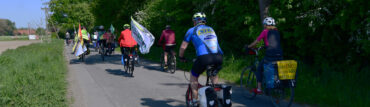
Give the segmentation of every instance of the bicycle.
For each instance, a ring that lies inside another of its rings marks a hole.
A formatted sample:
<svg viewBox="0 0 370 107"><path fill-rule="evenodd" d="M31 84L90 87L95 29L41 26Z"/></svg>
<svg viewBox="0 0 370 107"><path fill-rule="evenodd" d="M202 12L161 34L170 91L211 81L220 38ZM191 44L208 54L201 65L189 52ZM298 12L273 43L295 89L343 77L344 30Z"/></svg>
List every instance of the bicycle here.
<svg viewBox="0 0 370 107"><path fill-rule="evenodd" d="M273 81L273 88L267 88L267 80L262 76L263 77L262 88L272 103L275 107L283 106L290 107L293 101L294 97L295 80L296 76L297 62L294 60L283 60L279 61L275 61L271 63L274 67L275 69L273 73L274 80ZM247 53L250 55L255 55L252 65L245 68L243 70L240 77L240 87L244 89L245 90L250 90L257 87L257 82L255 73L257 72L257 67L259 62L258 57L258 51L262 48L257 48L259 49L253 49ZM252 100L253 99L257 96L257 94L253 92L250 94L245 91L243 91L243 95ZM288 99L288 103L286 104L281 103L281 101L285 100ZM284 70L286 71L280 69L289 69L289 71ZM288 65L293 65L291 66L287 66L288 63ZM290 74L286 73L289 72Z"/></svg>
<svg viewBox="0 0 370 107"><path fill-rule="evenodd" d="M135 57L132 51L133 51L133 48L127 48L129 49L124 48L125 50L124 52L126 53L124 59L125 62L124 65L125 72L129 74L129 76L133 77L133 73L135 64L134 60L135 62L135 58L133 57Z"/></svg>
<svg viewBox="0 0 370 107"><path fill-rule="evenodd" d="M215 107L231 107L231 95L232 91L231 86L228 86L219 84L215 84L211 82L210 78L214 77L218 73L216 73L217 71L214 65L209 65L206 70L207 72L207 76L206 85L204 86L200 84L198 84L198 90L201 90L203 88L210 88L209 93L213 93L209 95L210 97L211 98L207 98L207 102L206 103L208 105L201 105L205 103L204 102L200 102L201 106ZM189 84L185 96L186 106L189 107L195 107L195 106L192 102L193 98L192 94L193 94L191 87L191 84ZM197 91L199 92L201 91ZM200 97L199 98L200 100Z"/></svg>
<svg viewBox="0 0 370 107"><path fill-rule="evenodd" d="M99 49L99 53L102 59L103 62L105 58L104 59L106 52L106 51L103 43L100 43L99 47L100 47Z"/></svg>
<svg viewBox="0 0 370 107"><path fill-rule="evenodd" d="M170 52L167 58L168 58L167 61L168 69L167 69L170 73L174 74L172 73L175 73L176 69L176 56L172 55L172 53ZM164 60L164 53L162 53L161 56L160 60L161 64L161 68L165 71L167 70L165 69L164 68L165 63Z"/></svg>

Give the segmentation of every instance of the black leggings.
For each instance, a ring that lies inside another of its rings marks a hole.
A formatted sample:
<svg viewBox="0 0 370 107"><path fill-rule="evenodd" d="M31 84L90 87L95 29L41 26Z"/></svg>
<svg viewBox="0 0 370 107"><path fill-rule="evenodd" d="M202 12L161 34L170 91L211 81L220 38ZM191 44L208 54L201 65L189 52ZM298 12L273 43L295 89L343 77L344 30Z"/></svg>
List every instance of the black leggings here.
<svg viewBox="0 0 370 107"><path fill-rule="evenodd" d="M194 62L193 67L191 72L193 76L197 77L205 71L207 66L210 65L215 65L216 71L217 69L216 74L221 69L223 61L223 56L220 54L209 54L205 55L202 55L197 57L196 61Z"/></svg>

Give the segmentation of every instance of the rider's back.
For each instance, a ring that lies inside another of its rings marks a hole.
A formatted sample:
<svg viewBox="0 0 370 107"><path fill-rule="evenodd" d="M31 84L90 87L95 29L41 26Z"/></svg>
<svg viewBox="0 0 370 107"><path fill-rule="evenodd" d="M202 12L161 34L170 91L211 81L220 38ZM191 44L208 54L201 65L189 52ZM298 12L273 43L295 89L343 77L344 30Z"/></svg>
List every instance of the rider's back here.
<svg viewBox="0 0 370 107"><path fill-rule="evenodd" d="M131 31L129 29L125 29L127 30L122 31L120 36L119 38L119 42L121 47L133 47L137 45L137 43L134 39L131 34Z"/></svg>
<svg viewBox="0 0 370 107"><path fill-rule="evenodd" d="M267 36L268 43L269 43L267 47L266 46L265 58L270 58L268 59L266 60L280 60L282 58L283 54L282 48L281 47L280 38L280 34L278 30L276 29L271 29L273 30L269 30Z"/></svg>
<svg viewBox="0 0 370 107"><path fill-rule="evenodd" d="M184 41L188 42L192 41L193 44L196 50L198 56L209 54L217 54L215 53L223 54L223 53L218 43L218 40L214 30L210 27L205 25L199 25L189 29L186 34Z"/></svg>
<svg viewBox="0 0 370 107"><path fill-rule="evenodd" d="M175 32L173 30L167 29L162 31L162 35L161 35L163 39L164 37L164 44L167 45L175 45L176 44L175 39Z"/></svg>

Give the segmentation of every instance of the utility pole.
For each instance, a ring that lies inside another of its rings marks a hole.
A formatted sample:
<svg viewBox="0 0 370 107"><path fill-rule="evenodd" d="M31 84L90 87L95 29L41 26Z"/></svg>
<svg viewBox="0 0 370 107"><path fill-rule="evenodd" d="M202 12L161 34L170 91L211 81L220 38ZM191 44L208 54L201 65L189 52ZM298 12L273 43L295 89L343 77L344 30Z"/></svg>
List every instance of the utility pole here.
<svg viewBox="0 0 370 107"><path fill-rule="evenodd" d="M45 18L46 30L48 33L49 29L48 23L49 15L49 11L48 13L49 9L47 6L49 5L49 2L45 2L42 4L46 6L42 8L41 9L45 11Z"/></svg>

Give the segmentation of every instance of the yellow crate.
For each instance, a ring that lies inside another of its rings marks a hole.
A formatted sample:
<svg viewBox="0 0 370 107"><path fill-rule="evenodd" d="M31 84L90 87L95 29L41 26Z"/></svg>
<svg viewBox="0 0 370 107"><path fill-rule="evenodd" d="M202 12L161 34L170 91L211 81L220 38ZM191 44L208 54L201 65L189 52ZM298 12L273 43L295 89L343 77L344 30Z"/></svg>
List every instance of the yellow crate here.
<svg viewBox="0 0 370 107"><path fill-rule="evenodd" d="M297 61L293 60L281 60L283 61L279 61L277 62L278 68L278 75L280 80L284 80L295 79L296 72L297 68Z"/></svg>

